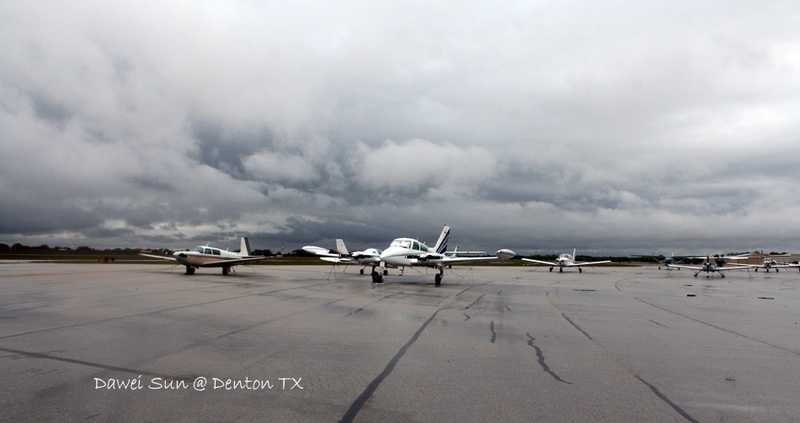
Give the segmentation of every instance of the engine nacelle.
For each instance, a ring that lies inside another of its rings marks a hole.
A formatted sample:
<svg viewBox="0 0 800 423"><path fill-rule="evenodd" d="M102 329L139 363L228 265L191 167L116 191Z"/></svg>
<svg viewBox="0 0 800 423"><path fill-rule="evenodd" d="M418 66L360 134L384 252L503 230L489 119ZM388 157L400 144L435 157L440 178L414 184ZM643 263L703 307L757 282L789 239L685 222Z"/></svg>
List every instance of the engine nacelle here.
<svg viewBox="0 0 800 423"><path fill-rule="evenodd" d="M496 252L496 256L501 260L508 260L512 259L518 255L512 250L508 249L501 249Z"/></svg>

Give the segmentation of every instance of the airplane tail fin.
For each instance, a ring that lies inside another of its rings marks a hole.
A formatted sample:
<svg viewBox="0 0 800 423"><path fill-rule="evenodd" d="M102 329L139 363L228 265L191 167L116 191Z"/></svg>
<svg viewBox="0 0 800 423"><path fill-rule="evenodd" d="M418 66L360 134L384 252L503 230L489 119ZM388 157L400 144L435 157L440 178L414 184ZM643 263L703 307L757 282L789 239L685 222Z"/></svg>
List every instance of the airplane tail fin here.
<svg viewBox="0 0 800 423"><path fill-rule="evenodd" d="M249 241L250 240L246 237L241 237L240 242L240 254L244 255L249 256L251 255L251 251Z"/></svg>
<svg viewBox="0 0 800 423"><path fill-rule="evenodd" d="M435 252L439 254L444 254L446 250L448 241L449 241L450 228L448 225L444 225L444 227L436 244L434 247Z"/></svg>
<svg viewBox="0 0 800 423"><path fill-rule="evenodd" d="M349 255L349 253L347 249L343 240L341 239L336 239L336 249L339 254L345 255Z"/></svg>

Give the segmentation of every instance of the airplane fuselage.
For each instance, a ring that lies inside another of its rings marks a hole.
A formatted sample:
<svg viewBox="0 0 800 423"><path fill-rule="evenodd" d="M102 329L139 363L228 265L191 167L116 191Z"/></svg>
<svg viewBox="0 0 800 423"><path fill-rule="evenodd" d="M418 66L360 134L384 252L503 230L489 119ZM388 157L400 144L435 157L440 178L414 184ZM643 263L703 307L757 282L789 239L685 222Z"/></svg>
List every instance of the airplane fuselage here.
<svg viewBox="0 0 800 423"><path fill-rule="evenodd" d="M572 255L565 253L563 254L562 254L556 259L556 263L561 267L568 267L572 265L574 265L574 260L572 256Z"/></svg>
<svg viewBox="0 0 800 423"><path fill-rule="evenodd" d="M191 250L174 252L173 255L178 263L188 266L203 266L220 261L234 259L239 259L246 258L246 256L212 247L202 246L198 246Z"/></svg>
<svg viewBox="0 0 800 423"><path fill-rule="evenodd" d="M383 250L379 257L381 261L393 266L401 267L426 265L425 257L429 255L432 257L441 257L441 255L436 253L431 253L425 244L410 238L398 238L393 241L387 249ZM435 265L431 264L431 267L436 267Z"/></svg>

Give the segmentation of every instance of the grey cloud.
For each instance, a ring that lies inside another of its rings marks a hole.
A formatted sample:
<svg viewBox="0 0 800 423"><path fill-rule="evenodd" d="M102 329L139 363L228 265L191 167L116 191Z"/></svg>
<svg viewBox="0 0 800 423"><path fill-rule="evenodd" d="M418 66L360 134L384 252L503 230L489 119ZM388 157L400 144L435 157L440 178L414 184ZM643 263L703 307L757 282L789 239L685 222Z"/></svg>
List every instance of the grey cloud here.
<svg viewBox="0 0 800 423"><path fill-rule="evenodd" d="M6 3L0 6L0 46L6 55L0 66L0 241L7 242L185 247L194 242L232 243L243 233L273 250L282 243L291 249L340 237L356 246L381 246L400 234L433 240L444 222L454 226L453 241L472 248L512 247L524 251L578 250L631 252L654 249L704 249L714 245L788 250L800 248L800 241L788 235L800 231L800 205L792 191L800 176L794 150L800 127L796 111L800 86L794 1L763 4L696 2L675 5L634 2L530 4L430 3L410 5L314 2L259 4L244 1L205 5L154 2L112 6L92 3ZM765 229L764 219L781 223Z"/></svg>

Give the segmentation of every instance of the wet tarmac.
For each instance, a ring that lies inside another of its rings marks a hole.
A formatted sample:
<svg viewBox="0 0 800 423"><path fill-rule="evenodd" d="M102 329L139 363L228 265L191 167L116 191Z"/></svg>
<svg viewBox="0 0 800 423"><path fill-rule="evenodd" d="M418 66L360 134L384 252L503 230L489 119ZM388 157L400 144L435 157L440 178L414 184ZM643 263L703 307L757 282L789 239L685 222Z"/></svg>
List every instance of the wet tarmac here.
<svg viewBox="0 0 800 423"><path fill-rule="evenodd" d="M7 421L107 421L478 422L585 421L643 422L777 422L800 421L800 272L762 273L729 273L726 278L694 278L691 271L665 271L650 267L602 267L560 274L543 267L461 267L447 273L440 288L433 285L434 274L408 268L402 277L391 271L384 284L373 285L352 266L344 273L322 266L271 266L237 267L234 275L222 276L217 269L203 269L188 277L180 268L160 265L0 263L0 419Z"/></svg>

